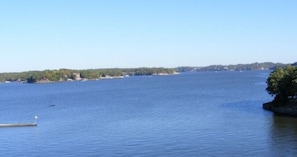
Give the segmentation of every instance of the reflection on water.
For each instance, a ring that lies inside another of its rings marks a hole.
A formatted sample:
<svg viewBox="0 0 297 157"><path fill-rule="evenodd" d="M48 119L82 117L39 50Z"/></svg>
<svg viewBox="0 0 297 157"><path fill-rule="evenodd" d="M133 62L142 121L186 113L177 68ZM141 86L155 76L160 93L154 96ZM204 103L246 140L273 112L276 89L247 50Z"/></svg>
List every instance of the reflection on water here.
<svg viewBox="0 0 297 157"><path fill-rule="evenodd" d="M283 117L278 115L274 115L276 116L273 116L273 120L271 128L271 137L268 139L271 139L271 150L275 156L280 156L286 153L286 156L296 156L297 146L297 120L296 118L288 117Z"/></svg>

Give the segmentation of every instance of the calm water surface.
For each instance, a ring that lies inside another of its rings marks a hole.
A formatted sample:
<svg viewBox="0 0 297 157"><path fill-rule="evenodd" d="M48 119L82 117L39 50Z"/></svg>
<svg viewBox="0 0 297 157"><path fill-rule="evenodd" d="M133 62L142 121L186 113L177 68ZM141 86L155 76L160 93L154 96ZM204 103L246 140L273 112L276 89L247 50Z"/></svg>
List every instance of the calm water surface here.
<svg viewBox="0 0 297 157"><path fill-rule="evenodd" d="M272 100L265 90L266 86L265 82L270 71L252 71L248 72L217 72L186 73L179 75L170 76L136 77L130 77L126 79L79 82L71 82L44 84L0 84L0 123L34 122L34 115L39 115L38 127L8 128L0 128L0 156L133 156L277 156L295 156L297 152L297 120L293 118L276 116L269 112L262 110L262 103Z"/></svg>

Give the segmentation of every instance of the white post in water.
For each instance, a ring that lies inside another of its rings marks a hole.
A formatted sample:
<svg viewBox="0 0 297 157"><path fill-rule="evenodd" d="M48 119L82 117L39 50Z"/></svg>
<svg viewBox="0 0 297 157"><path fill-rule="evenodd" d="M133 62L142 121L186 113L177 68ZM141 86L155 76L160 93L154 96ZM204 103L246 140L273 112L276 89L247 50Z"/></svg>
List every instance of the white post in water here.
<svg viewBox="0 0 297 157"><path fill-rule="evenodd" d="M35 124L37 124L38 117L35 115L34 119L35 117Z"/></svg>

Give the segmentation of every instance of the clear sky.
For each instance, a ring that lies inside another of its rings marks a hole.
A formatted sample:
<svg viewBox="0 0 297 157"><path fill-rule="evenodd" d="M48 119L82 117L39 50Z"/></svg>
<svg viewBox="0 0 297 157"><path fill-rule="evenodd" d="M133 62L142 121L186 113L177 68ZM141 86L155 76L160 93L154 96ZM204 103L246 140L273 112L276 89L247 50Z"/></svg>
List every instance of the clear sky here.
<svg viewBox="0 0 297 157"><path fill-rule="evenodd" d="M58 69L62 68L77 69L104 68L157 67L204 66L214 64L231 64L261 62L269 61L273 62L292 63L297 61L297 0L0 0L0 72L15 72L33 70Z"/></svg>

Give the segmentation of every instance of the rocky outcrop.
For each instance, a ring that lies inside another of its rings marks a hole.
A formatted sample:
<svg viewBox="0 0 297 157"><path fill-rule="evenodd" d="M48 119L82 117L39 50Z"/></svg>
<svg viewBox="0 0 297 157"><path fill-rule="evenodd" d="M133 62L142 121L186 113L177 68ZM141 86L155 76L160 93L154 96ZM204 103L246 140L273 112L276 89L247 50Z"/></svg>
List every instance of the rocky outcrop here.
<svg viewBox="0 0 297 157"><path fill-rule="evenodd" d="M271 102L265 103L263 105L263 109L274 112L274 113L284 115L290 116L297 117L297 109L296 100L285 104L285 105L276 104L275 102Z"/></svg>

